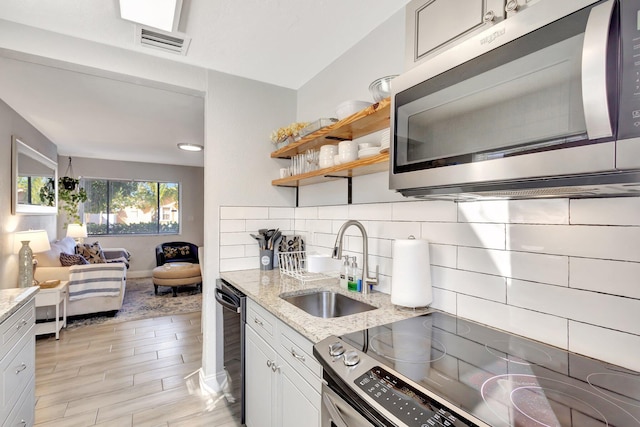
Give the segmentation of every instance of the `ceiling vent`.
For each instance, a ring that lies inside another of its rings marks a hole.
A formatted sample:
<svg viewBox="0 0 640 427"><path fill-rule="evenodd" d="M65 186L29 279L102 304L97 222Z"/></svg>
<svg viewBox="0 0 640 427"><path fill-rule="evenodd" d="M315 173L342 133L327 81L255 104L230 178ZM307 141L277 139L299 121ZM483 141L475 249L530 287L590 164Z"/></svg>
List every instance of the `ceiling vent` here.
<svg viewBox="0 0 640 427"><path fill-rule="evenodd" d="M161 31L138 25L136 27L136 43L146 47L154 48L175 54L186 55L191 39L180 33L170 33Z"/></svg>

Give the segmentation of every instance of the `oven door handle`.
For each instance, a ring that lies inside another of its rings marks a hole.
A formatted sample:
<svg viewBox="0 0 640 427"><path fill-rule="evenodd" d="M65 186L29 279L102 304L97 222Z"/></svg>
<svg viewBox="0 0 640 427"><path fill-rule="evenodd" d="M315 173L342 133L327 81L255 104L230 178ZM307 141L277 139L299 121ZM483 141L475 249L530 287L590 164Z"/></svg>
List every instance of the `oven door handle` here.
<svg viewBox="0 0 640 427"><path fill-rule="evenodd" d="M241 308L239 299L234 295L229 294L225 292L218 288L215 288L215 297L216 301L224 307L234 312L239 313L241 312Z"/></svg>
<svg viewBox="0 0 640 427"><path fill-rule="evenodd" d="M583 104L587 133L590 140L613 136L608 100L607 75L607 56L609 40L609 34L615 1L610 0L592 8L589 15L584 35L582 58L582 86Z"/></svg>
<svg viewBox="0 0 640 427"><path fill-rule="evenodd" d="M328 411L332 419L333 424L334 424L338 427L349 427L340 414L339 411L331 398L327 393L323 393L322 400L323 398L323 403Z"/></svg>

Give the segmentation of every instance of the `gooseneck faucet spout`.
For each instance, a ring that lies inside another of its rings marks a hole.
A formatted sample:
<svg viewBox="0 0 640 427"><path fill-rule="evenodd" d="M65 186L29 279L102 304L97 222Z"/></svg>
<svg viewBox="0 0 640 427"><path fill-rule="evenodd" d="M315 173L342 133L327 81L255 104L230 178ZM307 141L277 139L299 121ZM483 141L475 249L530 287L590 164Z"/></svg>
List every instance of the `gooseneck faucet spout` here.
<svg viewBox="0 0 640 427"><path fill-rule="evenodd" d="M370 285L374 286L378 284L379 271L376 265L376 273L375 277L370 277L368 267L368 237L365 228L359 221L353 220L349 220L342 225L338 232L332 255L332 258L341 260L342 256L343 241L346 230L351 226L355 226L361 231L363 242L363 276L362 283L363 281L362 292L364 294L368 294Z"/></svg>

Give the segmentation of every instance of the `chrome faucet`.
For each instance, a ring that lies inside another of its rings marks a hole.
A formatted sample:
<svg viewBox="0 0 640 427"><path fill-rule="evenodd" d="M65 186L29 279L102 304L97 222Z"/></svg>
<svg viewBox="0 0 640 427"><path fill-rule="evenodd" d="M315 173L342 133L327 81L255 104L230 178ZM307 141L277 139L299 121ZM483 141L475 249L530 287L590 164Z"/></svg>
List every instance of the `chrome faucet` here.
<svg viewBox="0 0 640 427"><path fill-rule="evenodd" d="M338 232L332 255L332 258L337 259L342 259L342 251L344 234L347 228L353 225L357 227L361 232L363 240L363 267L362 290L363 294L369 294L369 285L376 286L379 281L379 268L377 265L375 277L369 277L368 262L368 237L365 228L359 221L353 220L349 220L342 225Z"/></svg>

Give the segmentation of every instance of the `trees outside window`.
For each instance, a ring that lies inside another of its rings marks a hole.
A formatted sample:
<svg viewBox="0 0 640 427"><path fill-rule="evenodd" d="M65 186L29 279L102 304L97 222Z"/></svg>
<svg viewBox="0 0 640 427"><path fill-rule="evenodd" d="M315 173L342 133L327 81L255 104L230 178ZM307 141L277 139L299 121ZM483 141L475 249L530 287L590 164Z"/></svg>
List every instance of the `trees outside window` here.
<svg viewBox="0 0 640 427"><path fill-rule="evenodd" d="M89 200L84 206L84 218L89 235L120 235L143 234L179 234L180 214L180 183L170 182L136 181L125 181L84 178L84 184Z"/></svg>

